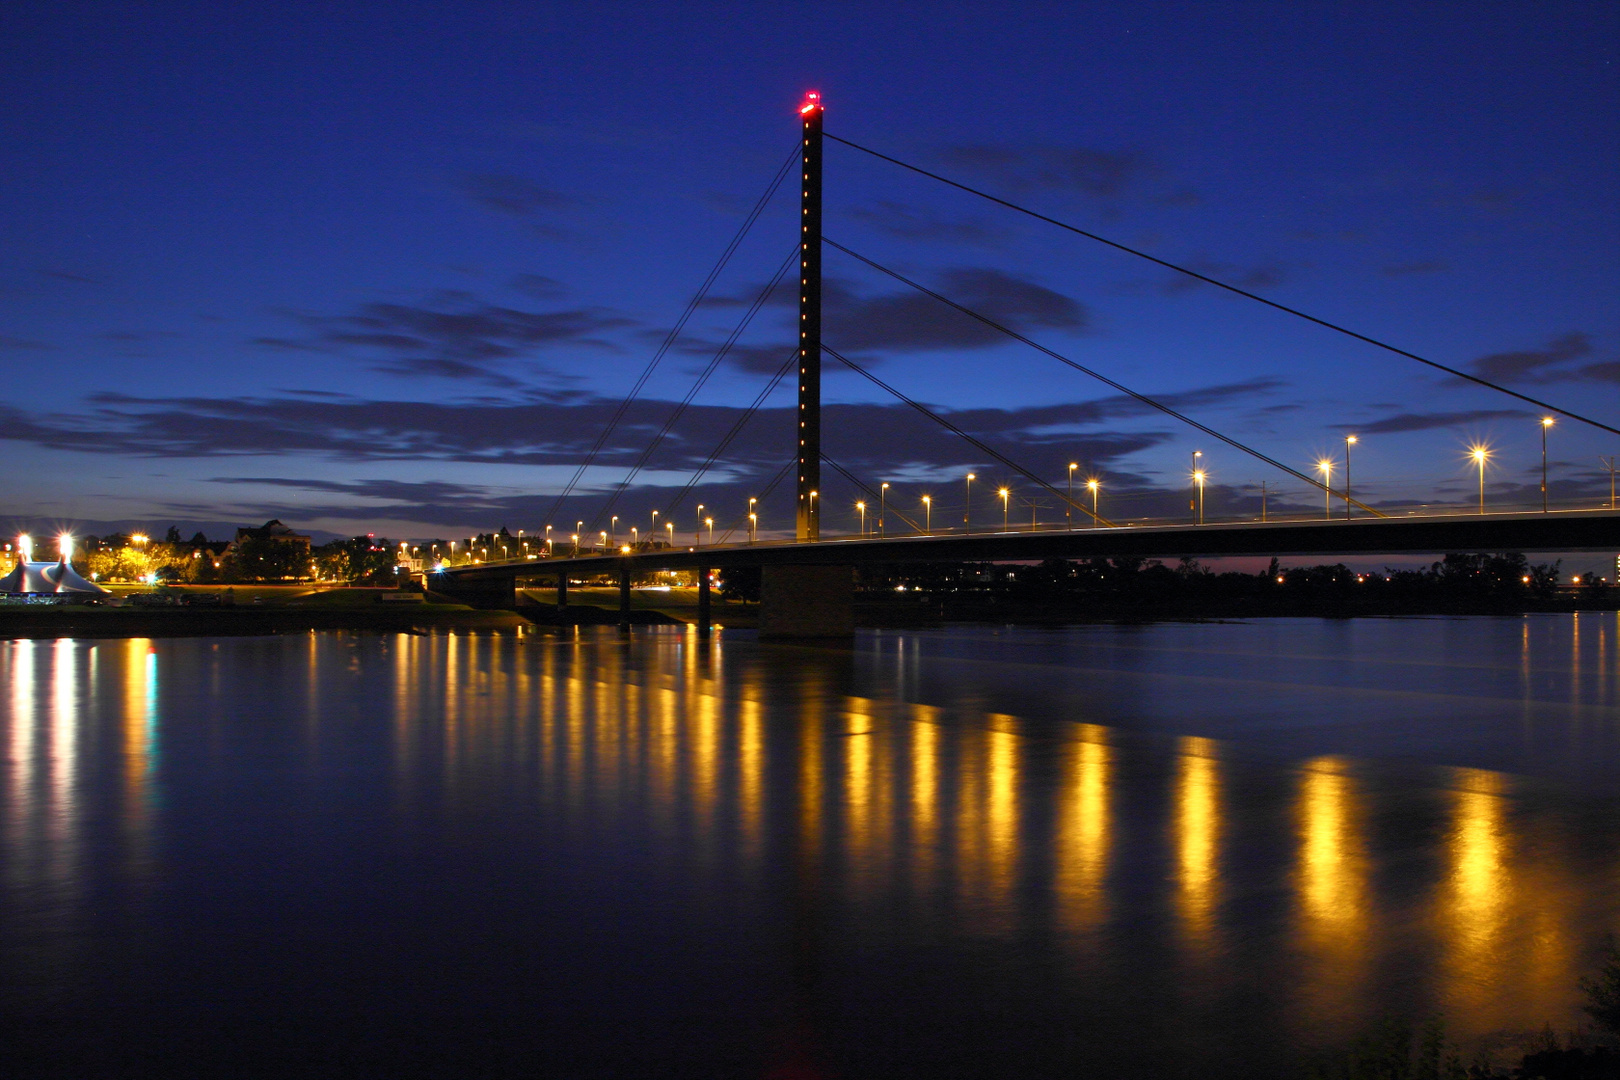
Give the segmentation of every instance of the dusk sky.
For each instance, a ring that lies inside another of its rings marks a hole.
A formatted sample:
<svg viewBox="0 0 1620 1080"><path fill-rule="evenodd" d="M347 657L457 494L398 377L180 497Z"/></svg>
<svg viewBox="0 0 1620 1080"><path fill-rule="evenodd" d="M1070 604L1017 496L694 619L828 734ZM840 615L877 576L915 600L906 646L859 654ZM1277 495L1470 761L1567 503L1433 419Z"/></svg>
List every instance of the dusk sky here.
<svg viewBox="0 0 1620 1080"><path fill-rule="evenodd" d="M797 141L797 105L807 89L825 95L827 130L1441 362L1620 427L1620 8L1612 3L1188 4L131 5L18 2L0 8L0 338L5 525L230 529L276 516L305 531L418 538L543 527L559 493ZM1357 497L1394 508L1477 497L1466 445L1489 443L1488 502L1539 506L1539 412L1533 407L1163 270L828 142L826 235L1303 471L1354 431ZM1320 494L962 317L829 249L826 342L1061 487L1070 460L1104 479L1104 514L1185 513L1189 453L1206 452L1211 516L1253 512L1264 479L1280 507L1321 508ZM591 520L794 246L798 202L790 181L769 205L556 522ZM890 480L908 513L926 491L960 511L962 472L980 472L988 521L992 484L1030 485L828 360L827 454L868 483ZM613 511L632 523L665 506L793 349L793 296L777 294L753 321ZM687 522L699 500L733 519L792 456L792 382L784 384L677 514ZM1550 437L1554 501L1605 499L1618 438L1565 418ZM827 529L852 528L854 490L828 482ZM790 482L767 502L767 526L790 527Z"/></svg>

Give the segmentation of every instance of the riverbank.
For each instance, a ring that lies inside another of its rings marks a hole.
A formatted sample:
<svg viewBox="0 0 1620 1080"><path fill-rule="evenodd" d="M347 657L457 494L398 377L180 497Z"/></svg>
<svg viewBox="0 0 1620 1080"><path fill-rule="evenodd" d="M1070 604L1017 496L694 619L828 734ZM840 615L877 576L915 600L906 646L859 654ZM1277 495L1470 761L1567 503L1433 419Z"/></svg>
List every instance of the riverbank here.
<svg viewBox="0 0 1620 1080"><path fill-rule="evenodd" d="M170 588L154 591L115 590L122 606L62 605L0 605L0 639L35 638L101 638L242 636L305 633L318 630L352 630L389 633L447 630L510 630L529 624L516 612L478 610L465 605L422 601L421 595L374 589L312 589L296 586L253 586L232 588L227 598L219 588Z"/></svg>

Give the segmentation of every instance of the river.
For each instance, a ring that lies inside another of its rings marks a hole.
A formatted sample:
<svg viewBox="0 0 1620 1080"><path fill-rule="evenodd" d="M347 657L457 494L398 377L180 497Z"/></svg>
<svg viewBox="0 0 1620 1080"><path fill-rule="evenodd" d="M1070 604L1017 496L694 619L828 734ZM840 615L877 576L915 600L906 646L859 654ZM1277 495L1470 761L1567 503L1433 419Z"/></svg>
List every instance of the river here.
<svg viewBox="0 0 1620 1080"><path fill-rule="evenodd" d="M737 630L703 641L687 628L433 635L336 633L219 639L0 641L0 743L0 1073L16 1077L279 1076L1243 1077L1292 1074L1314 1053L1347 1043L1380 1018L1441 1016L1467 1052L1494 1032L1580 1023L1578 977L1597 966L1605 933L1620 930L1620 622L1612 614L861 632L851 649L763 644Z"/></svg>

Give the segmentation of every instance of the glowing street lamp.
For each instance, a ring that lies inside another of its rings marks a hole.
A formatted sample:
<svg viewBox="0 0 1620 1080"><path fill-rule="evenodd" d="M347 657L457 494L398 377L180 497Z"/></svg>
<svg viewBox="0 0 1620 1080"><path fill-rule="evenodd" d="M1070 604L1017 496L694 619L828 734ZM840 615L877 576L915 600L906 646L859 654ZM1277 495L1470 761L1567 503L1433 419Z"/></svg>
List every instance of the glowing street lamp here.
<svg viewBox="0 0 1620 1080"><path fill-rule="evenodd" d="M1100 484L1100 480L1091 477L1086 483L1087 487L1093 495L1093 515L1092 528L1097 527L1099 519L1098 508L1098 503Z"/></svg>
<svg viewBox="0 0 1620 1080"><path fill-rule="evenodd" d="M878 521L878 525L880 536L886 536L886 493L890 486L889 482L883 482L880 486L880 512Z"/></svg>
<svg viewBox="0 0 1620 1080"><path fill-rule="evenodd" d="M1347 521L1351 518L1352 506L1350 499L1351 491L1351 447L1359 441L1356 435L1345 435L1346 449L1345 494L1345 516Z"/></svg>
<svg viewBox="0 0 1620 1080"><path fill-rule="evenodd" d="M970 513L971 507L971 484L975 478L975 474L970 472L966 476L966 493L964 511L964 530L967 535L971 533Z"/></svg>
<svg viewBox="0 0 1620 1080"><path fill-rule="evenodd" d="M931 496L925 495L921 498L925 508L925 534L931 533Z"/></svg>
<svg viewBox="0 0 1620 1080"><path fill-rule="evenodd" d="M1325 514L1325 518L1331 518L1331 492L1332 472L1335 462L1330 459L1322 458L1316 464L1317 471L1323 474Z"/></svg>
<svg viewBox="0 0 1620 1080"><path fill-rule="evenodd" d="M1010 492L1008 488L1004 487L998 490L998 495L1003 503L1003 532L1008 531L1008 509Z"/></svg>
<svg viewBox="0 0 1620 1080"><path fill-rule="evenodd" d="M704 522L708 529L709 533L709 546L713 546L714 542L713 532L714 526L714 521L712 516L704 519Z"/></svg>
<svg viewBox="0 0 1620 1080"><path fill-rule="evenodd" d="M749 520L749 544L755 543L757 528L757 514L751 511L748 516Z"/></svg>
<svg viewBox="0 0 1620 1080"><path fill-rule="evenodd" d="M579 544L579 534L577 533L572 534L572 539L574 552L574 556L578 557L580 553Z"/></svg>
<svg viewBox="0 0 1620 1080"><path fill-rule="evenodd" d="M1544 513L1548 512L1547 452L1547 431L1555 422L1553 417L1544 417L1541 421L1541 449L1542 469L1541 490Z"/></svg>
<svg viewBox="0 0 1620 1080"><path fill-rule="evenodd" d="M639 531L637 527L632 526L632 547L637 547L639 544Z"/></svg>
<svg viewBox="0 0 1620 1080"><path fill-rule="evenodd" d="M866 534L866 505L864 501L857 501L856 506L860 516L860 535L863 539Z"/></svg>
<svg viewBox="0 0 1620 1080"><path fill-rule="evenodd" d="M1068 489L1069 505L1066 509L1067 528L1072 530L1072 515L1074 495L1074 478L1075 472L1078 467L1078 463L1070 463L1068 467ZM1094 487L1095 481L1090 482Z"/></svg>
<svg viewBox="0 0 1620 1080"><path fill-rule="evenodd" d="M603 552L607 552L608 548L609 535L607 531L600 531L599 534L601 548Z"/></svg>
<svg viewBox="0 0 1620 1080"><path fill-rule="evenodd" d="M666 527L668 534L668 545L672 550L674 546L674 523L666 520Z"/></svg>
<svg viewBox="0 0 1620 1080"><path fill-rule="evenodd" d="M1484 478L1486 464L1490 456L1489 446L1477 445L1470 448L1469 455L1473 461L1477 464L1479 481L1479 512L1482 516L1485 512L1484 497Z"/></svg>
<svg viewBox="0 0 1620 1080"><path fill-rule="evenodd" d="M616 538L616 523L619 516L613 515L610 519L610 531L609 529L610 543L617 547Z"/></svg>
<svg viewBox="0 0 1620 1080"><path fill-rule="evenodd" d="M1207 473L1200 469L1194 471L1193 477L1197 491L1197 523L1201 526L1204 522L1204 492Z"/></svg>
<svg viewBox="0 0 1620 1080"><path fill-rule="evenodd" d="M1194 450L1191 455L1191 474L1195 490L1195 502L1190 504L1190 510L1195 508L1196 502L1196 496L1201 493L1198 491L1200 471L1197 461L1203 456L1201 450ZM1201 525L1201 511L1198 518Z"/></svg>

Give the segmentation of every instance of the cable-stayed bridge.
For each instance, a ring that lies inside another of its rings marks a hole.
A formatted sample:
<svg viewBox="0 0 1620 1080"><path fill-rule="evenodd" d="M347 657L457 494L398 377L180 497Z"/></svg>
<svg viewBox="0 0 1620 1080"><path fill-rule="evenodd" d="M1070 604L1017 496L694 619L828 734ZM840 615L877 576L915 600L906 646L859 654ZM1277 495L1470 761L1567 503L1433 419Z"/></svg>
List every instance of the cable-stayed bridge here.
<svg viewBox="0 0 1620 1080"><path fill-rule="evenodd" d="M823 146L827 140L1067 232L1540 409L1543 429L1566 420L1620 436L1614 426L1383 342L1192 269L1165 260L823 130L823 103L812 93L801 107L801 134L795 147L553 504L542 540L459 564L438 563L428 574L432 589L489 603L511 604L519 579L554 577L563 600L569 575L615 573L620 583L621 613L627 613L631 576L660 569L763 568L761 627L765 634L819 636L849 632L854 566L917 561L979 561L1136 556L1386 554L1471 550L1613 550L1620 546L1620 521L1612 494L1605 508L1553 511L1547 504L1544 444L1541 513L1487 513L1484 495L1486 447L1472 450L1480 480L1479 513L1409 512L1396 516L1354 497L1349 470L1352 436L1347 436L1343 479L1334 486L1334 462L1321 461L1315 477L1031 338L980 310L931 288L824 233L822 215ZM1262 504L1257 520L1204 523L1205 472L1193 453L1188 522L1121 523L1102 514L1094 480L1075 486L1077 463L1055 480L979 439L823 339L822 254L828 247L994 332L1034 350L1322 495L1324 515L1315 521L1273 521ZM909 514L889 501L889 483L861 477L825 456L822 435L822 366L828 359L850 370L1025 483L1032 521L1015 525L1009 488L992 489L997 513L975 524L971 515L974 474L966 475L962 522L936 522L930 496ZM794 248L754 299L722 346L588 522L556 520L779 187L796 173L800 187L800 227ZM663 528L620 530L614 510L770 296L796 265L798 272L798 341L769 381L663 510ZM676 533L675 515L774 391L788 376L796 377L797 401L790 459L717 539L714 518L699 516L691 545ZM856 491L860 525L857 534L824 533L823 465ZM759 540L756 505L791 475L794 481L794 534L791 540ZM700 572L700 626L708 626L708 578ZM1062 516L1043 528L1037 517L1042 498Z"/></svg>

